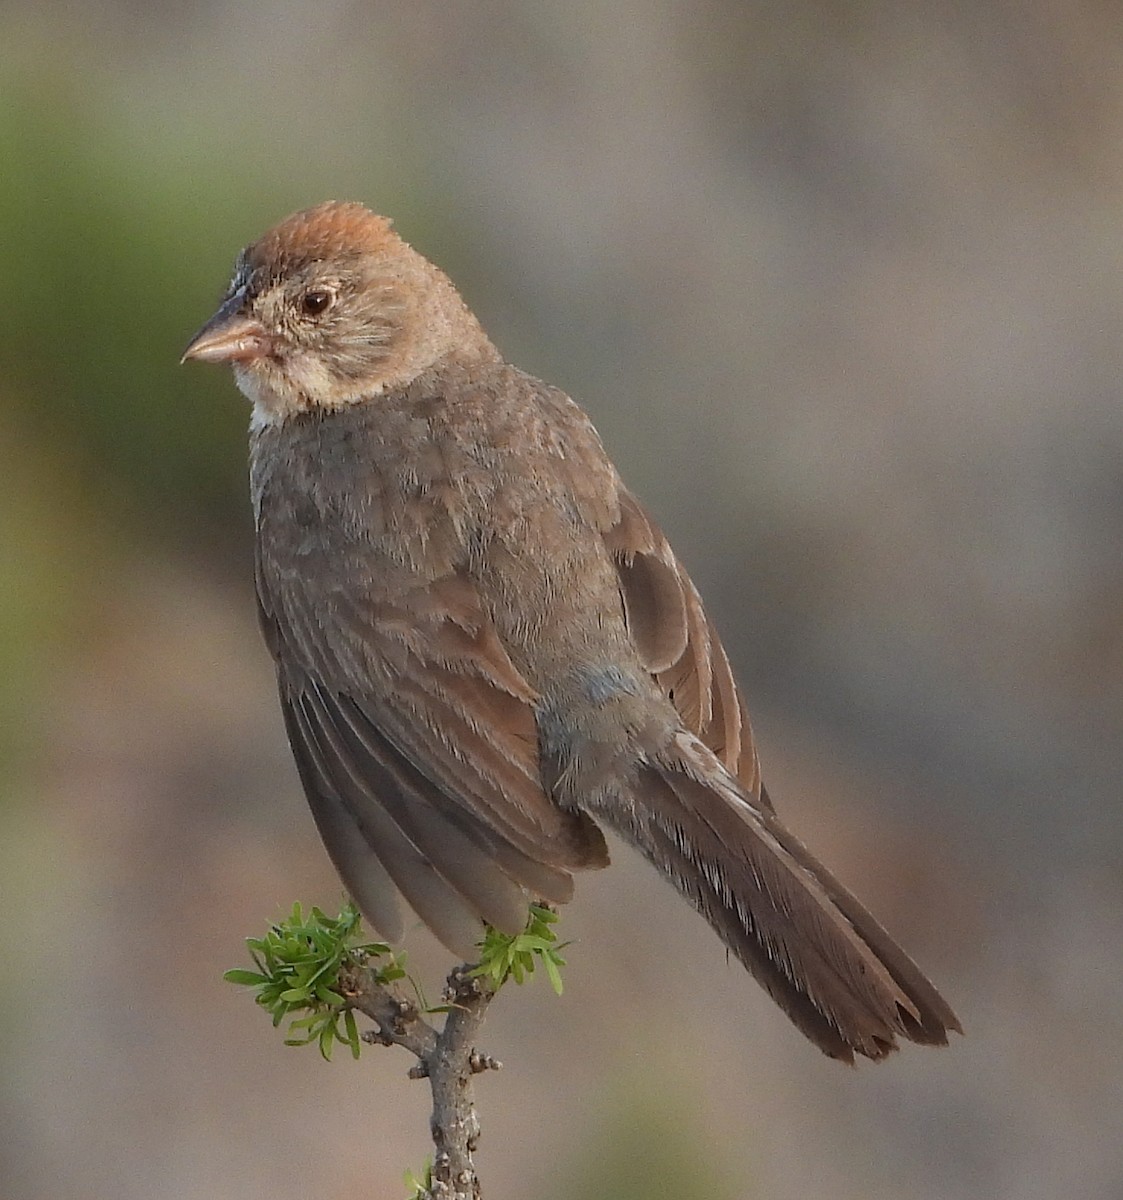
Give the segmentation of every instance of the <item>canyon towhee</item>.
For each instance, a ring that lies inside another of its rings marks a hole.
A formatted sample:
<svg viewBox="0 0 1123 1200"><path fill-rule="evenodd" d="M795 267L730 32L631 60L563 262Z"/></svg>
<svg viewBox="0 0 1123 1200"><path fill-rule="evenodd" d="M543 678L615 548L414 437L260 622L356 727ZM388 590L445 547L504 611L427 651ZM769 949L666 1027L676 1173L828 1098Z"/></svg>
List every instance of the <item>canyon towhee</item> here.
<svg viewBox="0 0 1123 1200"><path fill-rule="evenodd" d="M239 386L251 401L251 488L257 528L256 573L261 623L276 665L285 723L305 791L327 849L355 901L383 937L401 937L398 892L452 951L472 960L485 922L511 934L524 928L529 898L569 901L576 871L608 863L601 822L639 849L698 910L801 1030L829 1056L882 1058L900 1038L941 1045L960 1024L931 983L859 903L780 822L764 789L745 711L725 653L691 582L661 532L621 481L588 418L565 394L505 363L445 275L393 234L389 222L357 204L328 202L288 218L242 252L221 309L190 343L184 358L231 363Z"/></svg>

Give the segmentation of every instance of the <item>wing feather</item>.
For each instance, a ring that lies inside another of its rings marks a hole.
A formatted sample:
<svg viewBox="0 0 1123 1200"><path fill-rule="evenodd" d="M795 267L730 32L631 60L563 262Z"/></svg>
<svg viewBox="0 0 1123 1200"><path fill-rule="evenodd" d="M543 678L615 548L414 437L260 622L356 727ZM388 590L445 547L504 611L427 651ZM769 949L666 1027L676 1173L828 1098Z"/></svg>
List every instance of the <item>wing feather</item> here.
<svg viewBox="0 0 1123 1200"><path fill-rule="evenodd" d="M685 727L698 736L755 798L762 795L757 755L747 715L724 649L693 584L657 524L631 494L621 488L619 518L603 535L616 565L626 622L642 661L674 705Z"/></svg>
<svg viewBox="0 0 1123 1200"><path fill-rule="evenodd" d="M539 772L534 690L523 679L496 635L471 581L456 571L391 602L376 602L349 588L310 596L308 588L286 586L279 603L272 599L259 571L259 600L266 637L278 660L287 730L318 827L336 867L359 905L385 937L401 932L393 894L396 889L448 947L467 956L480 934L480 920L511 933L525 924L528 896L562 904L573 896L572 870L607 863L604 837L587 814L560 809L543 790Z"/></svg>
<svg viewBox="0 0 1123 1200"><path fill-rule="evenodd" d="M343 807L394 883L418 915L447 947L468 958L480 935L479 918L422 853L413 845L379 803L371 803L369 794L352 778L345 758L341 757L316 721L305 694L293 706L293 714L300 737L300 751L331 784L325 808L329 816L328 830L337 833L341 827L338 806ZM326 841L327 848L355 900L362 906L365 895L362 876L355 878L343 868L354 867L350 836L343 841ZM377 914L364 910L373 923Z"/></svg>

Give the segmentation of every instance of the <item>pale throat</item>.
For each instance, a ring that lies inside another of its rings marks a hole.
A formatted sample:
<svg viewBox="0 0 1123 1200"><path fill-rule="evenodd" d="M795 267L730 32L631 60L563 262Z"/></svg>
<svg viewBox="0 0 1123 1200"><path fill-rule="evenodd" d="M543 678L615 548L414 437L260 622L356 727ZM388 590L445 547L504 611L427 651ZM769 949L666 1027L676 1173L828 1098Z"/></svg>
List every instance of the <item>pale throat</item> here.
<svg viewBox="0 0 1123 1200"><path fill-rule="evenodd" d="M342 409L381 394L390 382L385 372L372 372L369 377L345 382L332 375L325 364L313 355L286 360L285 365L234 364L235 383L252 405L250 426L254 430L281 423L294 414L318 409L332 411Z"/></svg>

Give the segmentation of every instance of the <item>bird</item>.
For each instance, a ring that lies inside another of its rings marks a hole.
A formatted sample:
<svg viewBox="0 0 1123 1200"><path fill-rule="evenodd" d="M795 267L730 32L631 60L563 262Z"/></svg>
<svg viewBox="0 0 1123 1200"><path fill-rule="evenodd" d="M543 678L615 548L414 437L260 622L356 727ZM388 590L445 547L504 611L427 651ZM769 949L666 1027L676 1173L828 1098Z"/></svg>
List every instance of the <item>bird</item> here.
<svg viewBox="0 0 1123 1200"><path fill-rule="evenodd" d="M231 365L237 386L250 402L250 488L256 528L254 569L261 631L274 661L285 728L315 824L345 888L377 932L392 942L404 936L401 897L452 953L474 962L486 926L514 935L525 928L531 901L562 905L573 897L575 874L608 865L606 828L640 851L696 909L802 1033L832 1059L883 1059L903 1041L942 1046L961 1023L936 988L868 911L782 823L765 788L746 710L721 641L690 578L650 513L623 483L589 417L564 392L507 363L446 275L398 236L390 220L355 202L327 201L289 216L242 250L221 306L190 342L182 358Z"/></svg>

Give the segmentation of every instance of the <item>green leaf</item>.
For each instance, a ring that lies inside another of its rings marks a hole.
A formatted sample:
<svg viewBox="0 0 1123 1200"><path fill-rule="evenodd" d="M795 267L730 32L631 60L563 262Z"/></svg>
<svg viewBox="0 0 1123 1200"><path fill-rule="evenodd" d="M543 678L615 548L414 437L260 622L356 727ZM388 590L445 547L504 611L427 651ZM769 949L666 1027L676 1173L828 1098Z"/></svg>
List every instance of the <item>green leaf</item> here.
<svg viewBox="0 0 1123 1200"><path fill-rule="evenodd" d="M431 1195L433 1182L432 1177L432 1159L427 1159L421 1177L416 1176L412 1170L407 1169L403 1177L404 1184L410 1191L410 1195L406 1200L420 1200Z"/></svg>
<svg viewBox="0 0 1123 1200"><path fill-rule="evenodd" d="M255 988L254 1001L269 1013L275 1028L287 1021L286 1044L301 1045L316 1041L324 1057L329 1059L334 1042L345 1042L356 1058L363 1044L348 1002L336 987L341 968L371 966L382 983L405 977L404 956L398 958L384 942L362 942L361 917L356 907L348 902L334 919L315 906L306 913L300 904L295 902L288 917L270 926L264 937L246 939L248 953L256 971L239 968L225 972L224 978L237 985Z"/></svg>
<svg viewBox="0 0 1123 1200"><path fill-rule="evenodd" d="M225 972L223 976L224 980L236 984L255 987L269 982L268 975L241 969L233 969Z"/></svg>
<svg viewBox="0 0 1123 1200"><path fill-rule="evenodd" d="M361 1044L353 1011L350 1007L344 1012L345 1040L349 1047L353 1058L358 1059L361 1052Z"/></svg>
<svg viewBox="0 0 1123 1200"><path fill-rule="evenodd" d="M533 975L539 962L543 964L546 973L555 992L561 995L562 987L560 968L566 964L558 952L560 948L553 926L557 920L556 914L541 905L531 905L526 926L521 933L511 936L489 928L480 946L480 961L471 973L488 978L497 989L510 977L519 985Z"/></svg>
<svg viewBox="0 0 1123 1200"><path fill-rule="evenodd" d="M553 989L556 995L560 996L563 991L563 985L558 963L553 955L546 955L543 959L543 963Z"/></svg>

